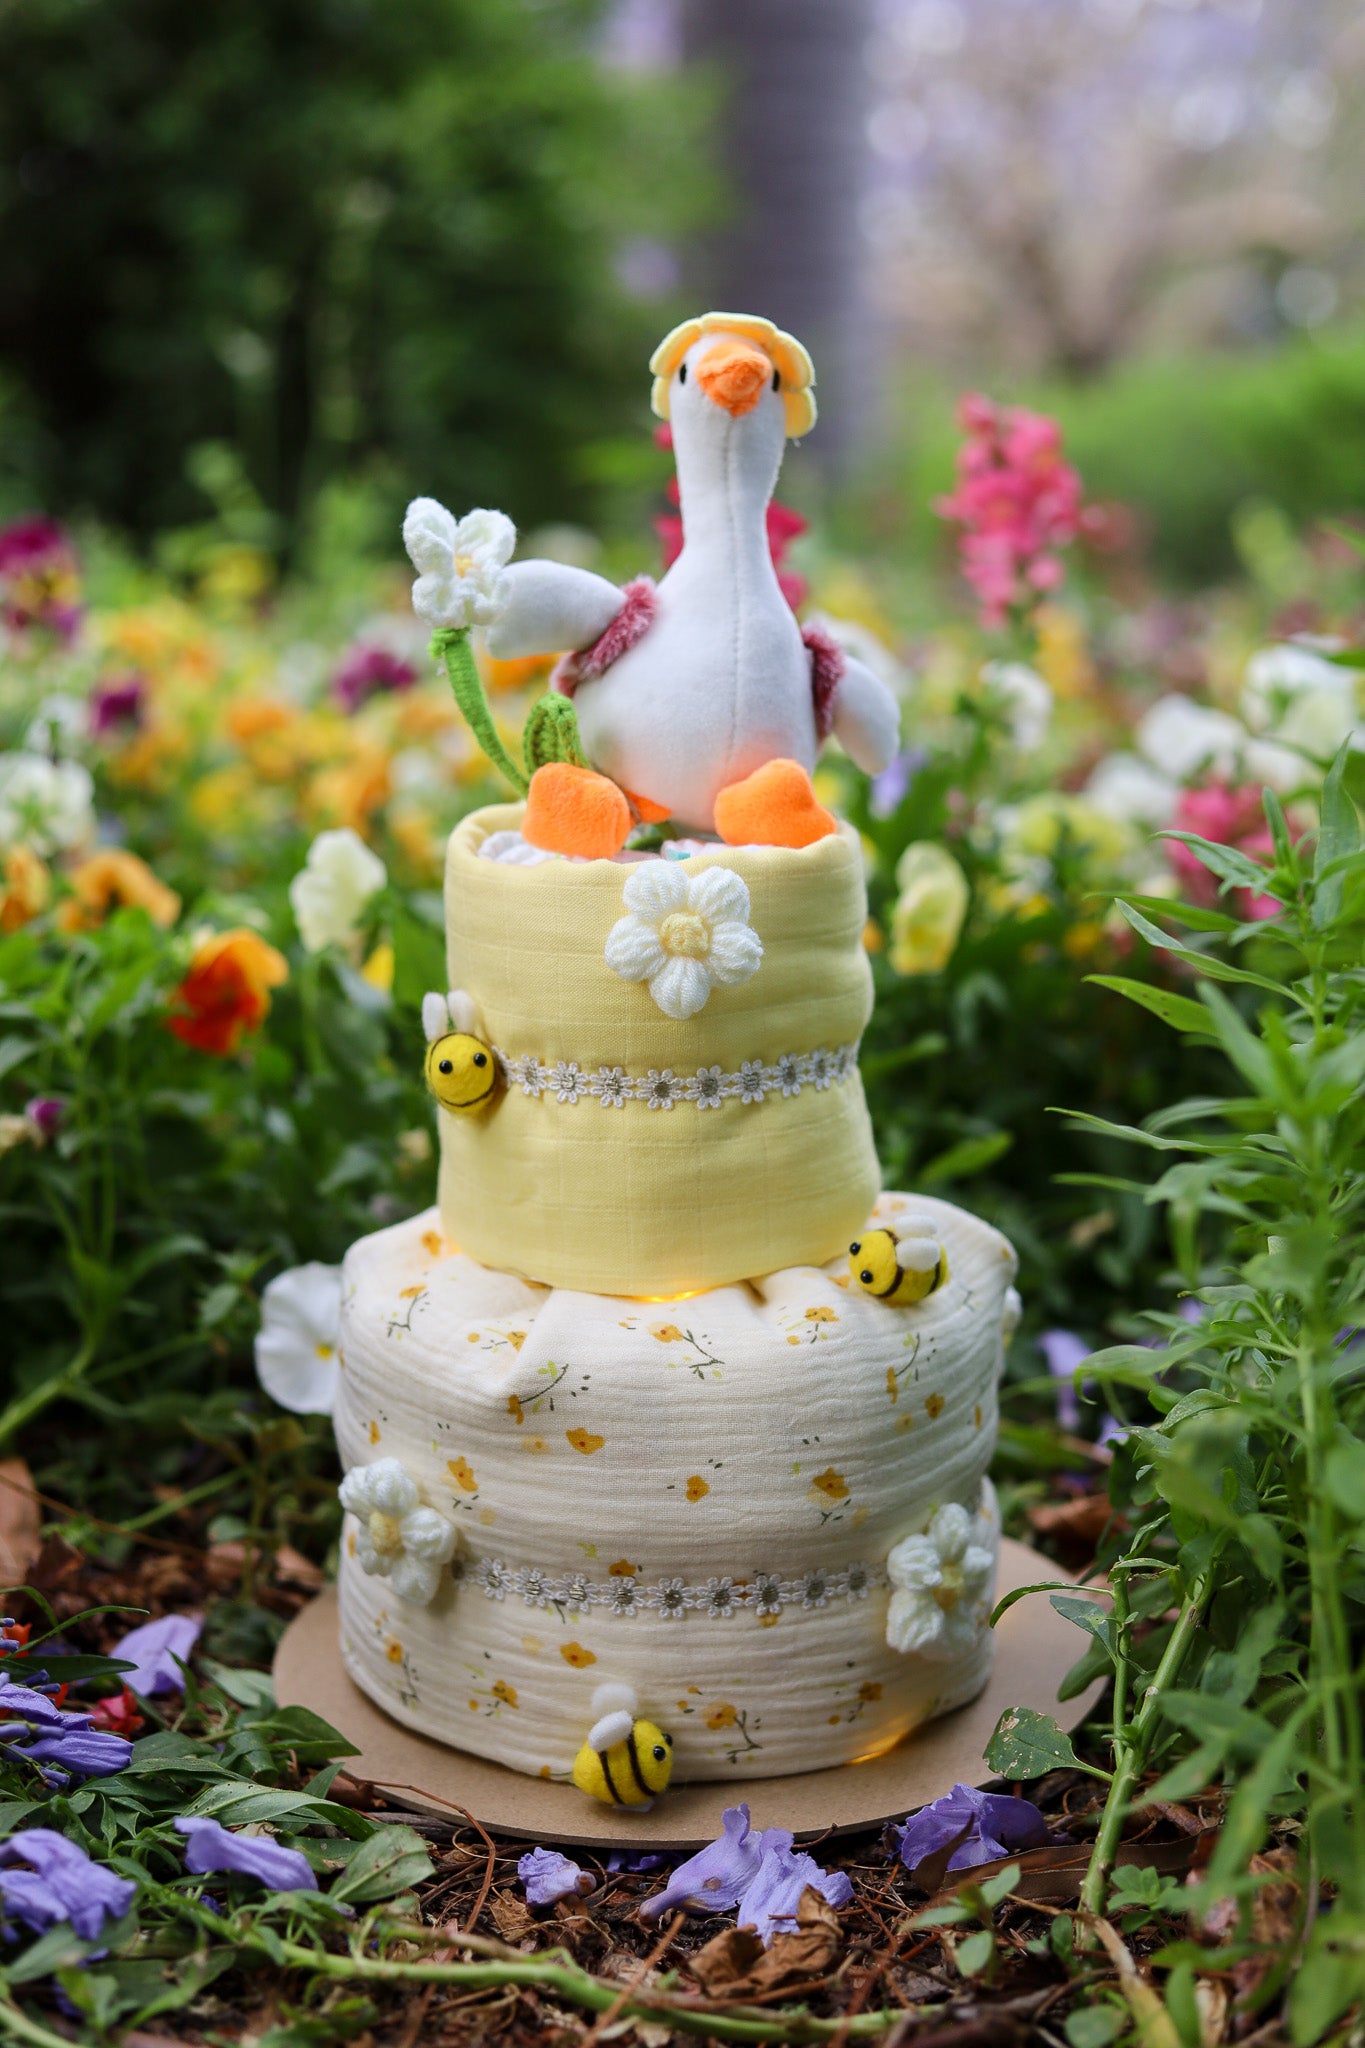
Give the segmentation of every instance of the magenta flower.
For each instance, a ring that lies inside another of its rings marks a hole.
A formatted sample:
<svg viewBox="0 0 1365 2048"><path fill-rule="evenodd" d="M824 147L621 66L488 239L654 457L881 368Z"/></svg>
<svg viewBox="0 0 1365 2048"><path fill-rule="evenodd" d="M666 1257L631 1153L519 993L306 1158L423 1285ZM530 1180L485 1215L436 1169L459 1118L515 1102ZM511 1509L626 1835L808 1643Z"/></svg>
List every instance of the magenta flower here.
<svg viewBox="0 0 1365 2048"><path fill-rule="evenodd" d="M60 1098L34 1097L25 1104L23 1115L32 1128L35 1139L39 1144L46 1143L55 1136L65 1116L66 1105Z"/></svg>
<svg viewBox="0 0 1365 2048"><path fill-rule="evenodd" d="M126 1767L131 1755L131 1744L122 1737L94 1728L91 1712L66 1711L42 1690L43 1674L37 1672L33 1686L14 1685L0 1668L0 1743L7 1746L10 1757L22 1758L35 1765L47 1784L64 1787L75 1780L112 1775Z"/></svg>
<svg viewBox="0 0 1365 2048"><path fill-rule="evenodd" d="M1170 827L1232 848L1257 859L1273 857L1273 839L1264 815L1260 784L1236 786L1215 779L1199 787L1182 791ZM1167 840L1167 856L1191 902L1210 909L1218 902L1219 883L1194 850L1179 840ZM1233 892L1242 914L1247 920L1263 920L1276 915L1284 907L1273 897L1245 888ZM1290 823L1291 837L1298 838L1300 829Z"/></svg>
<svg viewBox="0 0 1365 2048"><path fill-rule="evenodd" d="M987 1793L959 1782L950 1792L914 1814L892 1832L896 1839L899 1856L913 1880L921 1864L961 1836L946 1866L949 1871L970 1868L1009 1854L1069 1838L1051 1832L1041 1811L1030 1801L1007 1795Z"/></svg>
<svg viewBox="0 0 1365 2048"><path fill-rule="evenodd" d="M73 545L62 527L44 515L30 515L0 527L0 621L13 630L48 629L66 641L74 636L81 619L81 597L78 562Z"/></svg>
<svg viewBox="0 0 1365 2048"><path fill-rule="evenodd" d="M961 401L958 418L967 435L958 457L956 489L934 506L941 516L961 526L959 566L980 601L983 625L998 628L1012 611L1029 610L1039 596L1059 586L1063 573L1057 551L1074 540L1081 523L1081 485L1076 471L1062 460L1060 427L1052 418L1022 409L998 407L981 395L970 394Z"/></svg>
<svg viewBox="0 0 1365 2048"><path fill-rule="evenodd" d="M108 678L95 686L89 701L89 721L91 734L98 739L121 729L135 729L143 723L146 706L146 683L136 671Z"/></svg>
<svg viewBox="0 0 1365 2048"><path fill-rule="evenodd" d="M166 1615L134 1629L109 1651L113 1657L130 1662L135 1668L121 1675L128 1687L146 1697L184 1689L184 1677L181 1665L187 1663L202 1626L200 1617L185 1615Z"/></svg>
<svg viewBox="0 0 1365 2048"><path fill-rule="evenodd" d="M518 1864L518 1875L524 1885L527 1904L533 1906L546 1906L572 1894L584 1895L594 1889L592 1877L570 1859L557 1851L536 1847L521 1857Z"/></svg>
<svg viewBox="0 0 1365 2048"><path fill-rule="evenodd" d="M316 1877L303 1853L284 1847L266 1835L254 1836L233 1833L209 1817L184 1816L174 1819L175 1830L189 1838L185 1861L187 1871L193 1873L234 1872L250 1876L275 1891L319 1889Z"/></svg>
<svg viewBox="0 0 1365 2048"><path fill-rule="evenodd" d="M39 1935L65 1920L83 1940L95 1940L103 1931L106 1918L119 1919L127 1910L137 1889L135 1880L119 1879L58 1832L41 1826L19 1830L0 1846L0 1930L7 1939L14 1939L13 1919Z"/></svg>
<svg viewBox="0 0 1365 2048"><path fill-rule="evenodd" d="M353 713L373 695L409 689L417 679L418 671L412 663L379 644L359 642L348 651L332 680L332 694L343 711Z"/></svg>
<svg viewBox="0 0 1365 2048"><path fill-rule="evenodd" d="M827 1872L808 1854L795 1850L789 1843L771 1842L763 1852L758 1871L738 1903L737 1926L754 1926L765 1947L771 1946L775 1933L794 1930L801 1897L808 1887L814 1888L834 1908L849 1905L854 1895L851 1881L844 1871ZM781 1829L767 1832L781 1835Z"/></svg>

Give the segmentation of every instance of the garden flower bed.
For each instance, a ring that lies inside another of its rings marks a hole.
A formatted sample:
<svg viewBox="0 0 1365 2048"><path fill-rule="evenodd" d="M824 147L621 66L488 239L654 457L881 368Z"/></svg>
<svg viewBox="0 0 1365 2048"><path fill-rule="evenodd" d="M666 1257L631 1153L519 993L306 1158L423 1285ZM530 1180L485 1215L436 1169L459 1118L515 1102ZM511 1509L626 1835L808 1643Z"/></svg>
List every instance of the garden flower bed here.
<svg viewBox="0 0 1365 2048"><path fill-rule="evenodd" d="M1011 1345L997 1473L1008 1528L1108 1582L1107 1606L1055 1597L1079 1627L1070 1693L1107 1674L1109 1703L1075 1742L1039 1716L1005 1716L986 1759L1007 1790L960 1788L883 1841L799 1851L745 1814L703 1858L730 1915L747 1900L758 1935L694 1916L693 1873L533 1858L388 1802L348 1774L345 1732L273 1701L265 1668L284 1622L321 1582L340 1525L326 1408L338 1258L354 1237L428 1206L436 1162L421 1068L423 991L443 984L443 838L465 811L502 793L456 711L391 561L344 589L274 582L266 559L223 537L188 582L138 568L106 541L33 518L0 532L0 1259L6 1321L0 1519L16 1589L0 1639L0 1998L15 2039L228 2039L583 2038L778 2040L897 2037L940 2020L968 2042L1062 2035L1071 2047L1327 2036L1365 1996L1360 1552L1365 1504L1361 1323L1365 1046L1361 549L1346 531L1299 544L1293 600L1254 581L1177 601L1152 588L1106 512L1087 507L1049 422L969 400L959 485L942 506L978 604L916 622L891 564L856 573L812 540L784 568L791 596L892 680L905 703L903 751L868 788L834 755L819 783L864 835L877 1012L861 1061L888 1182L960 1198L1019 1245L1025 1317ZM497 725L511 745L547 667L478 657ZM779 514L770 540L786 557L802 522Z"/></svg>

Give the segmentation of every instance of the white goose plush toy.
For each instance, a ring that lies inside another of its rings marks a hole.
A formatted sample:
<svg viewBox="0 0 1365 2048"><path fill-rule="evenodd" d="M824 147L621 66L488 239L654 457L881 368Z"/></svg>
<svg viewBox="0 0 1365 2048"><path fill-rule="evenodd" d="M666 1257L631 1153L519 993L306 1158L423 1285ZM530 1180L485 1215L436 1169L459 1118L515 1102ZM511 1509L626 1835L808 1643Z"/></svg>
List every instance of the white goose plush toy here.
<svg viewBox="0 0 1365 2048"><path fill-rule="evenodd" d="M733 844L805 845L836 830L834 818L817 802L810 779L821 744L832 730L860 769L876 774L891 760L899 736L897 703L882 681L815 627L803 631L783 595L769 552L765 519L788 437L804 435L816 418L811 360L802 346L765 319L713 312L675 328L652 356L654 411L671 423L684 533L682 552L657 587L643 577L623 590L591 572L547 561L523 561L506 570L503 601L487 635L491 653L506 658L571 649L556 671L553 687L574 699L582 745L594 768L554 760L536 769L522 832L531 843L554 852L604 856L618 851L637 822L668 820Z"/></svg>

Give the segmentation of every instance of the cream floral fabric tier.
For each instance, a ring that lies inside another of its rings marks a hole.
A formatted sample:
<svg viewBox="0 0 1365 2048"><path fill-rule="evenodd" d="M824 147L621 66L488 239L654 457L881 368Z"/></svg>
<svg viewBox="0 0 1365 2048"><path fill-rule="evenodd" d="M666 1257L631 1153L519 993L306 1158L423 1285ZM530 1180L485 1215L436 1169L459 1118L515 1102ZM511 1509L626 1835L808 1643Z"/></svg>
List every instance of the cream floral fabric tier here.
<svg viewBox="0 0 1365 2048"><path fill-rule="evenodd" d="M371 1482L349 1476L340 1586L345 1662L356 1681L396 1718L436 1738L533 1774L566 1778L592 1719L592 1693L605 1679L631 1684L646 1714L674 1733L678 1779L720 1779L815 1769L875 1753L982 1688L990 1663L989 1613L999 1530L986 1472L995 1435L1003 1324L1011 1313L1014 1252L996 1230L941 1201L888 1194L876 1207L880 1222L927 1215L942 1233L950 1277L919 1306L890 1309L851 1284L845 1259L667 1300L616 1299L541 1287L474 1263L447 1239L436 1210L355 1244L345 1261L338 1443L348 1476L393 1460ZM428 1599L430 1535L413 1570L402 1547L417 1503L444 1516L457 1538Z"/></svg>
<svg viewBox="0 0 1365 2048"><path fill-rule="evenodd" d="M446 1234L475 1259L554 1285L604 1293L668 1294L738 1281L753 1273L831 1258L865 1220L880 1181L856 1060L873 995L862 939L866 910L861 846L849 826L805 849L719 847L678 862L547 861L529 868L480 857L483 840L520 823L520 806L475 812L450 837L446 884L449 986L471 995L508 1080L497 1100L475 1117L441 1112L440 1207Z"/></svg>

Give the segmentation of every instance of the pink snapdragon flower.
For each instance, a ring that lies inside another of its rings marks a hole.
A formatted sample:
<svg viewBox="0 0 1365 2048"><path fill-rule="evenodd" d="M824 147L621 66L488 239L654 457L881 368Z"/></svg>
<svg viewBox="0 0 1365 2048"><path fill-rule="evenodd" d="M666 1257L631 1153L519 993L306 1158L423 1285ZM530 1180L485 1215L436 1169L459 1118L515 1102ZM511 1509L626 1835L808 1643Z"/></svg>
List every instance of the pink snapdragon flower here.
<svg viewBox="0 0 1365 2048"><path fill-rule="evenodd" d="M939 515L961 526L959 565L980 601L982 623L989 628L1001 626L1012 611L1029 608L1039 596L1060 586L1063 571L1057 551L1074 540L1082 524L1081 485L1077 472L1062 459L1060 426L1053 418L1024 409L999 407L980 394L967 394L960 403L958 417L967 437L958 455L956 490L935 503Z"/></svg>
<svg viewBox="0 0 1365 2048"><path fill-rule="evenodd" d="M0 527L0 620L13 630L45 629L68 641L75 636L82 614L79 567L73 543L61 525L44 515L29 515Z"/></svg>
<svg viewBox="0 0 1365 2048"><path fill-rule="evenodd" d="M1236 785L1216 779L1181 792L1172 822L1172 830L1188 832L1258 859L1273 855L1273 838L1265 819L1260 785ZM1203 908L1215 908L1219 894L1218 878L1203 865L1194 850L1175 839L1166 842L1168 858L1191 902ZM1272 896L1240 888L1235 894L1241 915L1250 921L1274 917L1284 907ZM1297 838L1297 830L1291 822L1290 833Z"/></svg>

